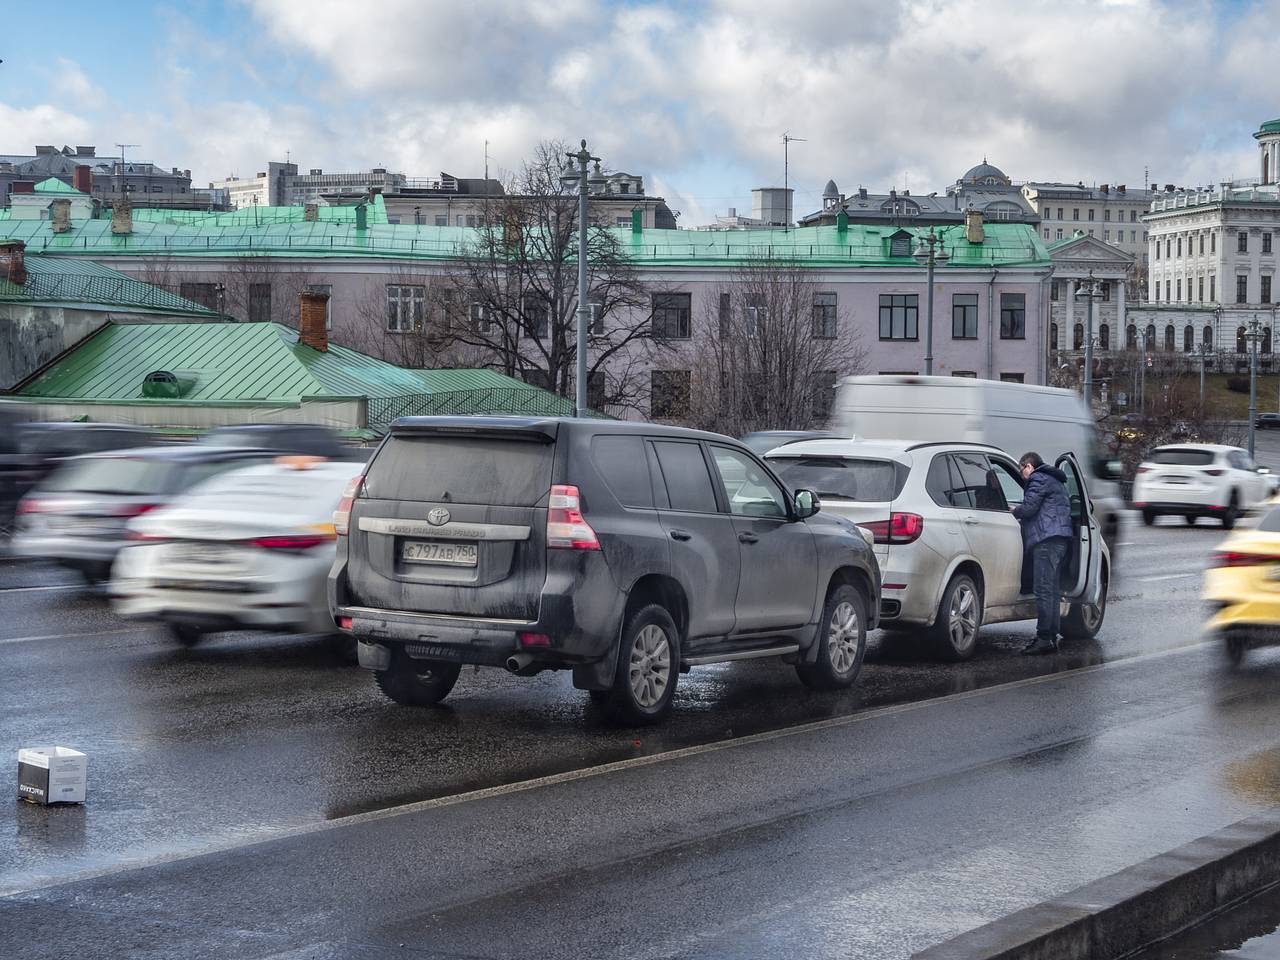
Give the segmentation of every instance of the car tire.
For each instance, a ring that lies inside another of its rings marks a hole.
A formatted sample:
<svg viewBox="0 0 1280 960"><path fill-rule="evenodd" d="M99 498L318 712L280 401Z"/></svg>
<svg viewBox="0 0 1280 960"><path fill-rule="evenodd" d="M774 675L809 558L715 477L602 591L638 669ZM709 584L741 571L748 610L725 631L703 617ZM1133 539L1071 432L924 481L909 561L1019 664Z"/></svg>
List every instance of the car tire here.
<svg viewBox="0 0 1280 960"><path fill-rule="evenodd" d="M387 670L375 671L375 682L384 695L396 703L405 706L424 707L436 705L450 693L460 674L461 664L429 660L415 660L396 648L392 653L391 665Z"/></svg>
<svg viewBox="0 0 1280 960"><path fill-rule="evenodd" d="M1153 525L1157 516L1153 511L1145 510L1142 513L1142 521L1144 525L1149 527Z"/></svg>
<svg viewBox="0 0 1280 960"><path fill-rule="evenodd" d="M1198 518L1197 515L1191 514L1187 514L1184 518L1187 525L1190 526L1194 526L1196 523Z"/></svg>
<svg viewBox="0 0 1280 960"><path fill-rule="evenodd" d="M1066 640L1093 640L1101 630L1106 612L1109 589L1109 577L1104 568L1098 604L1071 604L1067 615L1062 622L1062 635Z"/></svg>
<svg viewBox="0 0 1280 960"><path fill-rule="evenodd" d="M167 632L171 640L182 647L192 648L202 641L206 632L199 627L188 623L174 622L166 623Z"/></svg>
<svg viewBox="0 0 1280 960"><path fill-rule="evenodd" d="M620 639L614 682L603 701L603 707L610 720L620 725L633 726L653 724L662 719L670 710L679 674L679 635L674 621L666 609L658 604L647 604L631 614L624 625Z"/></svg>
<svg viewBox="0 0 1280 960"><path fill-rule="evenodd" d="M1230 628L1222 631L1221 638L1223 643L1222 648L1224 656L1228 664L1233 667L1239 666L1243 659L1248 646L1246 637L1242 630Z"/></svg>
<svg viewBox="0 0 1280 960"><path fill-rule="evenodd" d="M978 633L982 624L982 594L973 577L965 573L956 573L948 584L944 592L931 633L932 642L941 656L950 661L970 660L976 651Z"/></svg>
<svg viewBox="0 0 1280 960"><path fill-rule="evenodd" d="M1221 516L1221 525L1224 530L1232 530L1234 527L1238 518L1239 510L1239 502L1237 493L1233 491L1226 509Z"/></svg>
<svg viewBox="0 0 1280 960"><path fill-rule="evenodd" d="M817 656L813 663L801 661L796 664L796 672L801 682L809 688L817 690L839 690L852 686L857 679L866 651L867 602L861 590L854 586L843 584L832 588L828 593L816 634Z"/></svg>
<svg viewBox="0 0 1280 960"><path fill-rule="evenodd" d="M358 663L358 642L354 636L341 632L326 634L325 645L335 657L345 664L354 665Z"/></svg>

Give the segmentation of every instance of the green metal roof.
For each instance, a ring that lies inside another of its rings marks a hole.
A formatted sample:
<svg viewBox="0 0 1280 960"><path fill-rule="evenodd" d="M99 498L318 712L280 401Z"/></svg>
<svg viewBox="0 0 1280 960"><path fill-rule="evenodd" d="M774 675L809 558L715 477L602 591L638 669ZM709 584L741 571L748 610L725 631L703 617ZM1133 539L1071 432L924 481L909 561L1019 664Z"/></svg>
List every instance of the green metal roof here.
<svg viewBox="0 0 1280 960"><path fill-rule="evenodd" d="M87 196L83 192L76 189L56 178L48 178L35 185L34 189L36 193L53 194L63 194L81 196Z"/></svg>
<svg viewBox="0 0 1280 960"><path fill-rule="evenodd" d="M354 257L446 261L468 254L479 238L476 228L378 223L372 215L365 230L346 220L301 221L301 207L236 211L232 214L182 214L172 211L135 211L134 230L130 235L112 235L108 219L74 221L69 232L53 235L48 221L18 219L0 220L0 239L22 239L32 252L70 253L98 258L115 255L230 256L266 255L303 258ZM902 228L852 224L842 233L837 226L806 227L788 230L705 231L652 229L633 234L630 228L608 228L635 264L691 266L740 265L764 257L792 257L809 266L881 267L914 265L912 257L890 257L889 235ZM948 269L1047 264L1048 255L1034 226L990 221L985 226L985 243L969 244L962 225L935 227L951 257ZM928 228L906 228L914 237Z"/></svg>
<svg viewBox="0 0 1280 960"><path fill-rule="evenodd" d="M135 208L132 212L135 223L141 221L183 226L206 227L257 227L276 224L307 224L305 206L280 206L272 207L253 205L232 211L173 210L160 208ZM316 212L319 222L332 223L355 224L357 216L355 205L330 206L317 204ZM382 196L376 195L366 209L367 223L386 225L388 221Z"/></svg>
<svg viewBox="0 0 1280 960"><path fill-rule="evenodd" d="M364 398L403 401L399 406L415 412L436 398L434 413L470 412L470 407L509 408L517 400L537 407L541 412L571 414L572 402L490 370L411 370L332 344L325 353L299 343L296 330L275 323L110 323L20 387L17 395L29 399L93 402L295 404L306 398ZM172 372L187 387L179 400L143 397L142 384L148 373L160 370ZM370 412L371 427L381 419ZM384 403L388 418L395 411ZM489 400L476 396L488 392Z"/></svg>
<svg viewBox="0 0 1280 960"><path fill-rule="evenodd" d="M1280 132L1280 118L1266 122L1262 124L1258 132L1259 134L1276 132Z"/></svg>
<svg viewBox="0 0 1280 960"><path fill-rule="evenodd" d="M124 312L184 316L211 319L219 315L202 305L88 260L78 258L29 255L24 258L28 279L23 285L16 285L0 277L0 303L77 305L102 308Z"/></svg>

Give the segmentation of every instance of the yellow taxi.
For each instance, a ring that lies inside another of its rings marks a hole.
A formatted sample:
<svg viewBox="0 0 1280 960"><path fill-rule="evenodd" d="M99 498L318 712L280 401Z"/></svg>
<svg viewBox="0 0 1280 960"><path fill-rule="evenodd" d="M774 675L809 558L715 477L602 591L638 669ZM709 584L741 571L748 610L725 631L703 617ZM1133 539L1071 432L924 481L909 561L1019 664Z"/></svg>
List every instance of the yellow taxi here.
<svg viewBox="0 0 1280 960"><path fill-rule="evenodd" d="M1223 639L1226 654L1232 663L1238 663L1250 646L1280 643L1280 507L1275 499L1264 506L1265 512L1256 528L1237 530L1221 543L1211 557L1206 576L1203 596L1215 610L1205 627Z"/></svg>

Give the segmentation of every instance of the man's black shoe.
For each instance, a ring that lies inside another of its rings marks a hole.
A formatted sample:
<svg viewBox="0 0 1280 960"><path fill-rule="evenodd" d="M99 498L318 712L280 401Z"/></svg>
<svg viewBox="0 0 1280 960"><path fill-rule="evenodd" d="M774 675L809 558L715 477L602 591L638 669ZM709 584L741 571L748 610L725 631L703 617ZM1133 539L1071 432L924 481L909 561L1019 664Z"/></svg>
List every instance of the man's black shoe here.
<svg viewBox="0 0 1280 960"><path fill-rule="evenodd" d="M1049 638L1038 637L1022 651L1024 655L1044 655L1056 652L1056 644Z"/></svg>

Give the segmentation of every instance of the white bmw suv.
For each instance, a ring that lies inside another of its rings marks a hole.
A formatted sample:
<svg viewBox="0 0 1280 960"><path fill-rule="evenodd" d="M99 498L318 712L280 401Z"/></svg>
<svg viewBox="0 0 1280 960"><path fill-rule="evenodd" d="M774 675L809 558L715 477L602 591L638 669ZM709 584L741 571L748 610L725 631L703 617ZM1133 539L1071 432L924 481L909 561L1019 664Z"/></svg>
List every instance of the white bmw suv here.
<svg viewBox="0 0 1280 960"><path fill-rule="evenodd" d="M1164 515L1181 515L1192 525L1198 517L1207 516L1218 518L1225 529L1232 529L1241 514L1268 499L1272 494L1272 485L1267 468L1257 466L1245 450L1233 446L1183 443L1155 448L1137 469L1132 492L1133 507L1141 511L1144 524L1151 526L1157 517Z"/></svg>
<svg viewBox="0 0 1280 960"><path fill-rule="evenodd" d="M978 631L984 623L1033 619L1036 611L1028 577L1024 584L1021 530L1009 507L1022 501L1023 485L1016 461L995 447L969 443L923 443L910 441L825 439L787 444L765 455L768 462L788 485L814 490L822 500L822 511L846 517L871 532L882 576L881 623L886 628L928 631L942 656L960 661L974 655ZM1110 562L1076 458L1067 454L1056 463L1066 473L1075 540L1063 573L1063 597L1071 606L1061 628L1068 638L1093 638L1101 627L1106 605Z"/></svg>

